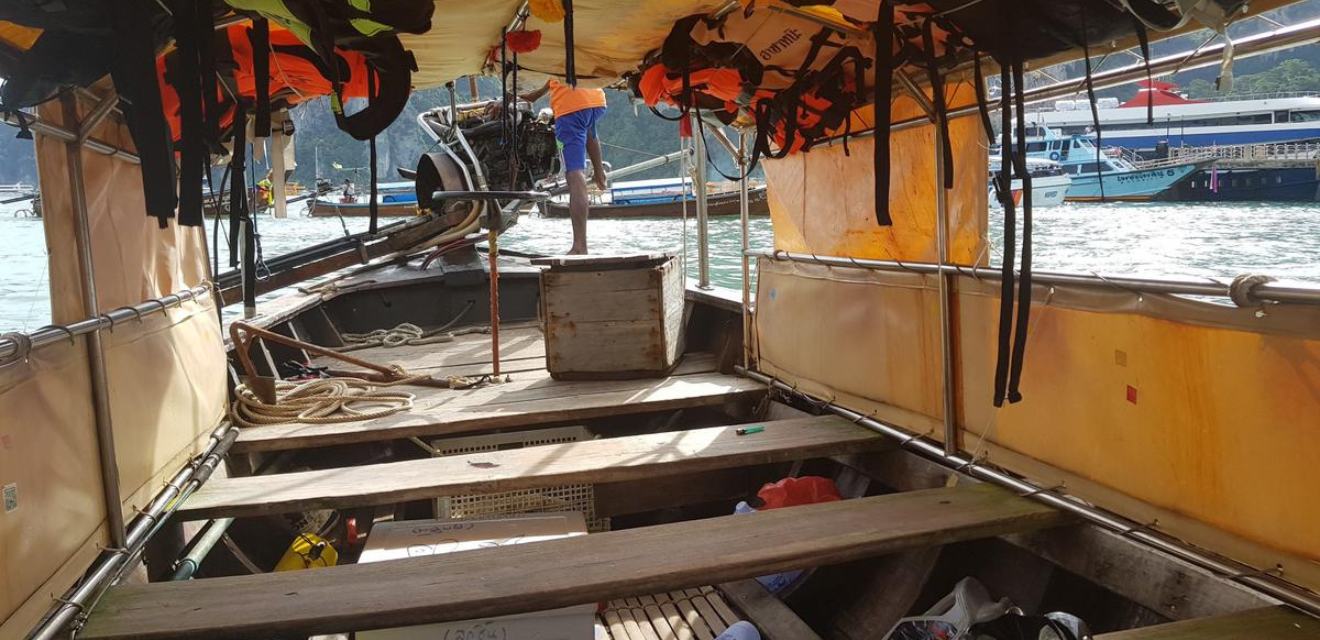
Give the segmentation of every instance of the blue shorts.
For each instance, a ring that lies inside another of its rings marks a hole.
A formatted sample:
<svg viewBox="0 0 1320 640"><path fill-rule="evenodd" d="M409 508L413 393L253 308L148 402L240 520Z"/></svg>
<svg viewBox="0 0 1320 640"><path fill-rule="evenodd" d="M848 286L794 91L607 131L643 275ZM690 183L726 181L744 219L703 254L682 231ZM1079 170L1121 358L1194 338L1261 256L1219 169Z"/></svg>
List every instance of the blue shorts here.
<svg viewBox="0 0 1320 640"><path fill-rule="evenodd" d="M572 112L563 116L555 116L555 136L562 143L565 171L577 171L584 170L586 162L586 144L589 138L596 139L596 124L606 111L605 107L596 107Z"/></svg>

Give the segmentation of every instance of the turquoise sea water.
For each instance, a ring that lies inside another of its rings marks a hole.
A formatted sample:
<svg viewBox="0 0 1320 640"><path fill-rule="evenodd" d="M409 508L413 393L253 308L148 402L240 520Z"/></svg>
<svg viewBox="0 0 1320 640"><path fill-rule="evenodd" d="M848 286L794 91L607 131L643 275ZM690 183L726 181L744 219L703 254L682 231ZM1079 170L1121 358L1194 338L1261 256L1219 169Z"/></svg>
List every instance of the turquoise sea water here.
<svg viewBox="0 0 1320 640"><path fill-rule="evenodd" d="M1157 203L1071 204L1035 211L1034 266L1039 270L1130 276L1187 276L1229 279L1244 272L1266 273L1281 279L1320 284L1320 206L1313 204L1235 204ZM49 323L47 261L42 221L14 216L23 204L0 207L0 331L31 330ZM593 253L620 253L659 250L681 252L684 238L682 220L675 219L591 220L588 237ZM289 219L261 218L258 224L266 257L344 234L345 225L354 232L365 229L366 219L304 218L296 207ZM535 253L559 253L568 247L572 238L568 220L525 216L502 240L504 248ZM711 278L714 284L736 288L741 284L739 224L737 218L712 218L710 226ZM769 218L754 218L749 235L752 248L772 248L773 236ZM991 262L999 263L1000 215L991 211ZM688 221L689 277L696 277L695 220Z"/></svg>

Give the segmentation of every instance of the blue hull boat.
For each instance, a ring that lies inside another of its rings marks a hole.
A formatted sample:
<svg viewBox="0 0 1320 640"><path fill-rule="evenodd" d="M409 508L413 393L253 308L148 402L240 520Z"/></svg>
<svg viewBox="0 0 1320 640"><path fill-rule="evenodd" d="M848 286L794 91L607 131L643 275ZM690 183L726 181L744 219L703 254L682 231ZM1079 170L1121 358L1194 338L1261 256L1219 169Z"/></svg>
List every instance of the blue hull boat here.
<svg viewBox="0 0 1320 640"><path fill-rule="evenodd" d="M1072 183L1065 200L1075 201L1150 200L1183 182L1208 164L1203 162L1153 168L1112 171L1100 173L1080 173L1072 175Z"/></svg>
<svg viewBox="0 0 1320 640"><path fill-rule="evenodd" d="M1028 127L1026 139L1013 144L1024 144L1027 157L1056 162L1073 180L1065 198L1070 201L1151 200L1189 178L1200 169L1209 166L1209 161L1160 162L1154 166L1144 164L1139 165L1124 157L1107 154L1096 146L1093 137L1079 134L1063 135L1051 128L1037 125ZM998 148L991 148L992 158L999 153Z"/></svg>

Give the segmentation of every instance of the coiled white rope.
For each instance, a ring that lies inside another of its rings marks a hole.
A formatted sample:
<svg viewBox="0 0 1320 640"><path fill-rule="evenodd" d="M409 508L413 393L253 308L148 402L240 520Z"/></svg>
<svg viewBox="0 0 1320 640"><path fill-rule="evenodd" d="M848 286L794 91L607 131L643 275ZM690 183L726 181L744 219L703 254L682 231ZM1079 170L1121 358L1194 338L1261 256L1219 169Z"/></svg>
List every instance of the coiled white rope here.
<svg viewBox="0 0 1320 640"><path fill-rule="evenodd" d="M231 408L231 420L242 428L291 423L327 424L370 420L409 410L413 407L415 395L402 391L385 390L381 388L411 383L429 376L412 376L385 383L345 377L316 379L298 383L279 381L275 383L276 403L265 403L257 393L244 384L235 388L236 399Z"/></svg>
<svg viewBox="0 0 1320 640"><path fill-rule="evenodd" d="M395 347L407 345L433 344L453 341L453 335L438 335L428 337L425 331L417 325L410 323L403 323L391 329L379 329L366 333L343 333L341 339L349 345L339 350L344 351L354 350L378 346Z"/></svg>
<svg viewBox="0 0 1320 640"><path fill-rule="evenodd" d="M340 338L347 344L335 350L341 352L347 352L379 346L390 347L444 343L453 341L456 336L474 333L490 333L490 327L470 327L438 335L435 335L449 326L427 332L413 323L403 323L391 329L379 329L366 333L343 333Z"/></svg>

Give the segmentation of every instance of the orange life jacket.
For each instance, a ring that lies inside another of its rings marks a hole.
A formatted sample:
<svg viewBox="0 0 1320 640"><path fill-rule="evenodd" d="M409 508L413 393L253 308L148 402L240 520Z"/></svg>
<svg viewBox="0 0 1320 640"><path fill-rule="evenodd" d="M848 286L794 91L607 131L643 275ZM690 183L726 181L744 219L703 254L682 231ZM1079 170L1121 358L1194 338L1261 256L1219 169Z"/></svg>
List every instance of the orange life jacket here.
<svg viewBox="0 0 1320 640"><path fill-rule="evenodd" d="M272 24L270 28L270 76L269 89L272 103L292 106L307 100L330 95L333 91L333 85L327 76L320 58L291 32ZM253 48L248 35L249 24L236 24L216 33L223 85L217 93L222 112L221 125L226 128L232 124L233 106L230 91L253 100L256 96L256 74L254 69ZM181 128L180 99L170 80L173 64L172 53L157 58L157 75L164 110L174 141L180 140ZM365 98L368 94L366 63L363 54L354 51L336 50L340 60L340 74L344 81L344 98Z"/></svg>

